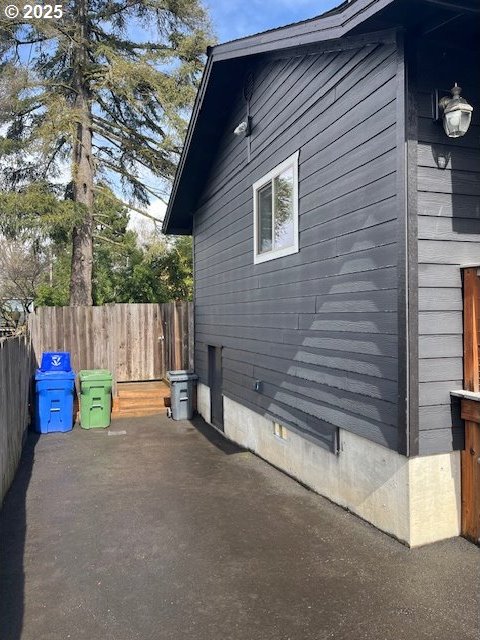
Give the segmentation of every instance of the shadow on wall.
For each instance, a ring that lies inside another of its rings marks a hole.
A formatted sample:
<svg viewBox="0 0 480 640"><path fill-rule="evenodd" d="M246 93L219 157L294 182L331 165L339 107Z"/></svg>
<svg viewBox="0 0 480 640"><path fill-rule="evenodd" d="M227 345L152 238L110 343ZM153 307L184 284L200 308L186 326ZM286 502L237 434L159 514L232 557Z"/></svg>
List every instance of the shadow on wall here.
<svg viewBox="0 0 480 640"><path fill-rule="evenodd" d="M302 340L298 345L286 345L292 362L274 385L264 384L272 400L267 409L267 414L296 425L300 432L311 433L320 445L331 451L338 449L338 428L344 428L393 449L397 448L397 400L398 388L397 293L395 289L396 265L396 254L390 243L378 250L368 236L378 221L379 211L393 209L390 200L343 215L351 220L352 232L334 240L333 253L338 273L321 281L315 296L315 314L303 314L300 320ZM397 223L395 215L387 216L384 226L394 231ZM258 379L272 374L255 367L254 374ZM326 206L322 214L332 218Z"/></svg>
<svg viewBox="0 0 480 640"><path fill-rule="evenodd" d="M38 434L29 431L16 476L6 496L0 516L0 636L3 640L21 640L24 615L24 601L25 579L24 559L27 522L27 492L31 477L34 461L34 450L39 438Z"/></svg>

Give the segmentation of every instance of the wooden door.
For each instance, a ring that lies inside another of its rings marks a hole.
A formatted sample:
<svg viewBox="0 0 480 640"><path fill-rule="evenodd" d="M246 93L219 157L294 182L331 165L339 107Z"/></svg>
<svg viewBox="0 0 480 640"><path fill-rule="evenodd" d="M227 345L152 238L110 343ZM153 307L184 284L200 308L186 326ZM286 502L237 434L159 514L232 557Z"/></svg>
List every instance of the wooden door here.
<svg viewBox="0 0 480 640"><path fill-rule="evenodd" d="M215 346L208 346L208 353L209 381L211 405L211 423L219 429L224 430L223 414L222 375L222 348Z"/></svg>

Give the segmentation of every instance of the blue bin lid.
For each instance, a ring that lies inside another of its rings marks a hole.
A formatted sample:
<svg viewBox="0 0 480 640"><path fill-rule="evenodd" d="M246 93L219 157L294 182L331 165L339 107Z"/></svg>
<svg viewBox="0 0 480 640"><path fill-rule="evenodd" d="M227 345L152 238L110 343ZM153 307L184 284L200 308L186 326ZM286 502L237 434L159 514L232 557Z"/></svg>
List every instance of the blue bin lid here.
<svg viewBox="0 0 480 640"><path fill-rule="evenodd" d="M35 380L38 381L51 379L74 380L75 378L75 372L71 370L69 371L42 371L41 369L37 369L35 373Z"/></svg>
<svg viewBox="0 0 480 640"><path fill-rule="evenodd" d="M51 371L60 371L67 372L72 370L69 352L44 352L42 355L40 370L44 372Z"/></svg>

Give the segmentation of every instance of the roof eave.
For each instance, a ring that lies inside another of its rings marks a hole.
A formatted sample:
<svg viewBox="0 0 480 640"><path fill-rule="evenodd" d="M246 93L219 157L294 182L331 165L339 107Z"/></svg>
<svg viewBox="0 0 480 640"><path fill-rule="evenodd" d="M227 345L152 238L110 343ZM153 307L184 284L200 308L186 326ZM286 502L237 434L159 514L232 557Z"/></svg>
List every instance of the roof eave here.
<svg viewBox="0 0 480 640"><path fill-rule="evenodd" d="M207 51L208 57L188 127L186 137L162 227L162 231L167 234L177 233L190 234L192 228L174 228L170 223L175 202L192 139L204 99L214 63L266 53L270 51L278 51L343 37L347 33L364 21L396 0L354 0L338 13L330 13L305 22L295 24L211 47Z"/></svg>
<svg viewBox="0 0 480 640"><path fill-rule="evenodd" d="M195 101L188 127L179 163L176 170L175 176L164 219L162 225L162 232L166 234L174 232L168 229L171 213L181 178L183 170L190 146L191 141L198 117L203 101L210 76L213 62L212 55L212 47L208 47L207 52L208 56L198 91L196 95Z"/></svg>
<svg viewBox="0 0 480 640"><path fill-rule="evenodd" d="M327 40L340 38L373 15L394 2L396 0L355 0L350 3L340 12L317 17L309 20L250 36L214 46L211 50L214 62L241 57L245 57L276 50L280 50Z"/></svg>

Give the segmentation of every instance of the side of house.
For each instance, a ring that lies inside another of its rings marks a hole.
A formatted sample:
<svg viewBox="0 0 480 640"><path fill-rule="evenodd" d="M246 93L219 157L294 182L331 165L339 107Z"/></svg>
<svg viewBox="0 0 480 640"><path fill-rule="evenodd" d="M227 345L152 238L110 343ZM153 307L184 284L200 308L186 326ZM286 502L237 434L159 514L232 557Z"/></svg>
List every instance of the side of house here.
<svg viewBox="0 0 480 640"><path fill-rule="evenodd" d="M450 400L450 390L462 386L462 295L459 265L478 260L478 166L472 141L478 137L478 119L466 139L449 141L431 115L432 91L449 89L461 70L475 102L478 89L472 87L472 70L462 63L462 54L447 51L456 28L464 29L466 43L476 42L469 15L478 11L475 6L420 0L416 12L408 12L408 0L355 0L315 19L216 47L210 53L163 228L169 233L194 233L196 370L199 375L198 408L206 420L235 440L322 494L414 547L460 534L460 450L463 445L463 428ZM439 155L448 154L447 169L440 169Z"/></svg>
<svg viewBox="0 0 480 640"><path fill-rule="evenodd" d="M405 157L398 153L398 140L404 137L404 60L401 42L394 31L378 36L319 47L287 55L271 54L245 66L244 78L255 78L249 108L253 131L249 139L235 137L232 132L245 117L247 108L241 85L215 154L215 158L194 216L196 370L199 375L199 407L202 414L230 438L251 449L322 493L404 540L410 541L408 479L409 469L403 456L406 439L405 379L398 380L405 368L398 363L406 358L405 283L398 280L405 269L405 201L397 186L403 179ZM298 153L298 252L256 263L253 185Z"/></svg>
<svg viewBox="0 0 480 640"><path fill-rule="evenodd" d="M416 206L418 213L417 245L412 247L418 271L418 369L419 435L417 453L425 455L463 449L464 432L457 405L451 403L450 390L463 388L463 339L461 266L480 262L480 155L478 148L480 129L480 91L478 63L465 64L466 59L478 60L478 47L476 55L470 46L456 41L453 32L450 38L444 36L443 41L424 39L416 43L411 52L412 77L411 96L414 109L414 136L418 141L415 172ZM432 120L432 95L436 89L446 95L456 81L463 88L462 95L475 106L470 129L464 137L453 139L447 138L440 123ZM443 159L446 164L446 169L439 168Z"/></svg>

